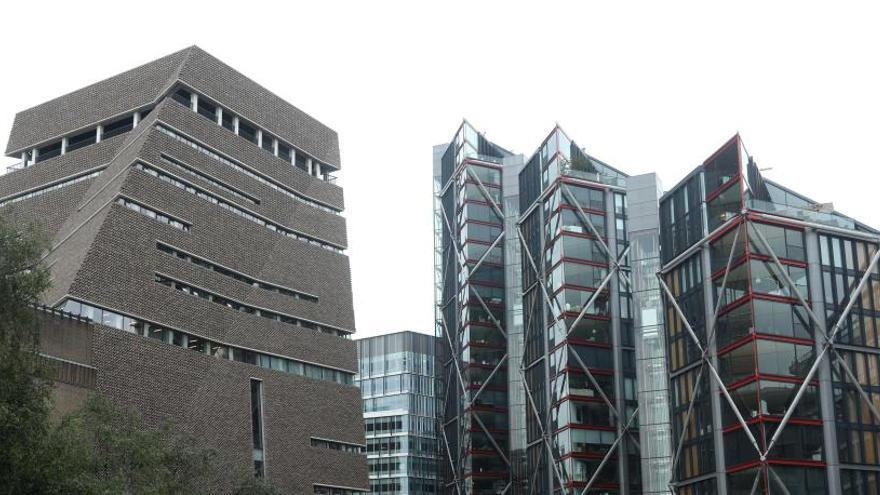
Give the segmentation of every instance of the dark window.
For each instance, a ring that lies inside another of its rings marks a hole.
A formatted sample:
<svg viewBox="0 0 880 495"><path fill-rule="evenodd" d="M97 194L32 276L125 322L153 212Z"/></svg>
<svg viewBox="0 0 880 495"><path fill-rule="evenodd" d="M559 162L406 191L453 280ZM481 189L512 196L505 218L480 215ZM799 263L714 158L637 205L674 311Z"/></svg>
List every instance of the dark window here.
<svg viewBox="0 0 880 495"><path fill-rule="evenodd" d="M180 103L185 106L190 107L191 105L191 93L184 88L178 88L172 95L172 99Z"/></svg>
<svg viewBox="0 0 880 495"><path fill-rule="evenodd" d="M731 255L731 250L733 250L733 263L734 267L739 258L743 255L746 241L746 235L742 227L732 229L716 240L710 245L711 261L711 268L713 273L721 269L726 267ZM734 247L734 238L737 237L737 230L739 230L739 235Z"/></svg>
<svg viewBox="0 0 880 495"><path fill-rule="evenodd" d="M290 162L291 160L291 152L292 152L291 148L284 144L280 142L278 144L278 156L285 161Z"/></svg>
<svg viewBox="0 0 880 495"><path fill-rule="evenodd" d="M48 145L38 149L37 157L36 162L38 162L50 159L60 155L61 153L61 141Z"/></svg>
<svg viewBox="0 0 880 495"><path fill-rule="evenodd" d="M256 128L243 120L239 119L239 130L238 134L252 143L256 144L257 142Z"/></svg>
<svg viewBox="0 0 880 495"><path fill-rule="evenodd" d="M802 345L785 342L774 341L759 339L757 343L757 358L758 370L762 373L779 375L804 376L812 364L813 358L813 347L808 345Z"/></svg>
<svg viewBox="0 0 880 495"><path fill-rule="evenodd" d="M740 184L737 182L712 199L707 202L707 206L708 228L710 232L717 228L736 215L742 210L742 200L740 188Z"/></svg>
<svg viewBox="0 0 880 495"><path fill-rule="evenodd" d="M270 134L263 132L262 135L262 148L270 152L274 153L273 140L274 139Z"/></svg>
<svg viewBox="0 0 880 495"><path fill-rule="evenodd" d="M727 384L733 383L739 380L752 375L756 373L755 365L754 346L754 342L747 342L747 343L727 352L718 357L720 366L720 375ZM772 347L775 342L768 344ZM769 368L767 372L773 372ZM774 352L773 357L777 357Z"/></svg>
<svg viewBox="0 0 880 495"><path fill-rule="evenodd" d="M567 188L577 202L581 209L592 209L601 211L605 211L604 198L604 192L601 190L589 188L584 188L571 185L568 185ZM566 199L565 204L570 202Z"/></svg>
<svg viewBox="0 0 880 495"><path fill-rule="evenodd" d="M715 190L732 179L738 176L740 172L738 150L737 144L738 140L734 139L727 147L717 153L715 157L705 164L705 180L707 193L711 194Z"/></svg>
<svg viewBox="0 0 880 495"><path fill-rule="evenodd" d="M263 477L264 473L263 439L262 406L262 382L253 378L250 383L251 389L251 404L252 426L253 449L254 471L256 477Z"/></svg>
<svg viewBox="0 0 880 495"><path fill-rule="evenodd" d="M95 128L94 130L87 131L74 136L68 139L67 151L72 151L95 143L97 135Z"/></svg>
<svg viewBox="0 0 880 495"><path fill-rule="evenodd" d="M227 129L233 131L235 130L234 123L234 116L231 112L223 111L221 121L222 126Z"/></svg>
<svg viewBox="0 0 880 495"><path fill-rule="evenodd" d="M217 106L211 103L200 98L198 102L198 113L202 115L207 118L211 119L212 121L216 121Z"/></svg>
<svg viewBox="0 0 880 495"><path fill-rule="evenodd" d="M305 155L304 155L300 153L296 153L295 161L295 165L299 168L304 171L307 171L306 159Z"/></svg>
<svg viewBox="0 0 880 495"><path fill-rule="evenodd" d="M258 356L255 352L243 349L235 348L233 351L233 359L236 361L242 362L254 365L258 365Z"/></svg>
<svg viewBox="0 0 880 495"><path fill-rule="evenodd" d="M169 331L163 328L150 325L148 330L147 337L153 338L168 343Z"/></svg>
<svg viewBox="0 0 880 495"><path fill-rule="evenodd" d="M668 261L702 238L703 221L701 204L702 198L699 175L697 173L672 192L668 193L666 198L660 203L661 245L661 254L664 261Z"/></svg>
<svg viewBox="0 0 880 495"><path fill-rule="evenodd" d="M201 338L189 335L187 341L187 348L201 353L207 353L207 342Z"/></svg>
<svg viewBox="0 0 880 495"><path fill-rule="evenodd" d="M107 139L111 137L125 133L129 131L133 128L133 116L128 116L105 125L103 128L102 139Z"/></svg>
<svg viewBox="0 0 880 495"><path fill-rule="evenodd" d="M752 223L752 227L761 233L776 256L780 258L794 260L805 261L804 238L803 232L799 230L789 229L778 226L759 223ZM770 255L756 235L750 233L750 244L749 249L754 252L767 255Z"/></svg>

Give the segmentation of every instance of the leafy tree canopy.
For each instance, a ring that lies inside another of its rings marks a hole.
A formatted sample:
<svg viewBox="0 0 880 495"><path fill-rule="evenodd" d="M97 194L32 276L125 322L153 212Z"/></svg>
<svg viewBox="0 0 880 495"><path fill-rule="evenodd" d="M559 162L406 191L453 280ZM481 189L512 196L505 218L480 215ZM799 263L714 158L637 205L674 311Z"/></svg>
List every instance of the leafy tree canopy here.
<svg viewBox="0 0 880 495"><path fill-rule="evenodd" d="M238 494L272 495L278 492L269 483L255 479L251 470L231 467L220 461L216 452L201 446L192 438L177 431L170 425L147 427L136 411L120 407L95 393L82 409L65 417L59 422L53 422L50 415L52 384L49 373L39 355L39 337L36 307L50 284L49 272L40 262L48 244L36 228L16 229L0 215L0 494L201 494L231 492Z"/></svg>

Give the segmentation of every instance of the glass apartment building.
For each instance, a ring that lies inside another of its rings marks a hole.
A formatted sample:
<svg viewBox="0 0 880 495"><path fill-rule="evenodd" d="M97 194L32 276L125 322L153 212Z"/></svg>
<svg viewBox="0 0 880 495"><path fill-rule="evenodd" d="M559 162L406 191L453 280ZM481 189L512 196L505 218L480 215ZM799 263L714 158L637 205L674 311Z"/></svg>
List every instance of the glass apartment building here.
<svg viewBox="0 0 880 495"><path fill-rule="evenodd" d="M657 185L653 176L633 183L638 188L628 191L627 175L585 153L557 126L528 160L489 141L465 120L450 143L434 147L436 320L441 349L438 365L441 404L441 492L452 494L635 493L667 491L670 454L665 372L665 347L656 343L660 333L659 288L652 274L645 279L645 269L634 274L629 262L628 193L639 196L639 267L657 259ZM654 447L650 465L659 473L657 486L646 487L641 483L639 409L644 399ZM634 287L638 287L639 303L657 316L637 322L634 316ZM636 344L645 341L636 328L650 336L650 355L639 355ZM652 389L639 390L637 377L650 372Z"/></svg>
<svg viewBox="0 0 880 495"><path fill-rule="evenodd" d="M523 367L526 389L535 404L533 414L527 414L528 471L534 475L537 493L569 493L587 488L601 492L640 491L639 458L629 436L637 433L635 417L637 403L635 357L627 234L626 175L584 153L558 126L549 134L520 174L520 233L524 245L522 261L525 344ZM616 452L610 452L616 441Z"/></svg>
<svg viewBox="0 0 880 495"><path fill-rule="evenodd" d="M669 382L673 433L673 475L671 486L679 494L825 494L877 494L880 486L880 413L880 339L880 278L877 270L879 232L836 212L830 204L817 203L764 177L737 134L660 199L661 282L664 293Z"/></svg>
<svg viewBox="0 0 880 495"><path fill-rule="evenodd" d="M371 494L379 495L404 494L432 494L437 492L438 446L436 430L437 418L436 376L435 371L437 340L434 336L407 331L357 340L359 371L355 378L363 397L365 434Z"/></svg>
<svg viewBox="0 0 880 495"><path fill-rule="evenodd" d="M512 493L849 494L880 494L880 232L762 176L737 134L666 193L654 174L630 176L590 156L557 126L528 159L493 144L465 121L449 144L434 147L436 319L442 350L438 367L442 413L439 441L443 458L440 490L446 493Z"/></svg>
<svg viewBox="0 0 880 495"><path fill-rule="evenodd" d="M508 351L509 336L522 330L509 328L517 301L511 300L507 288L511 280L506 246L511 238L505 232L505 220L510 214L504 199L516 186L516 180L507 181L506 167L519 168L522 159L481 136L467 121L457 130L451 144L434 147L436 321L441 350L438 356L438 392L441 402L439 433L445 460L442 464L442 493L500 493L510 488L512 468L511 451L511 424L509 394L510 355Z"/></svg>

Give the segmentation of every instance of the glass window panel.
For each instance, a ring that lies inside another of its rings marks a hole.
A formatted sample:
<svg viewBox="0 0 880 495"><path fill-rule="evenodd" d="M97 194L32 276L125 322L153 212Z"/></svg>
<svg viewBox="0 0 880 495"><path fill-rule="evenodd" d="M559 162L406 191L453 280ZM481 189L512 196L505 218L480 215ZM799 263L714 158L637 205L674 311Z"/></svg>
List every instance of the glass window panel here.
<svg viewBox="0 0 880 495"><path fill-rule="evenodd" d="M707 202L708 227L710 231L714 230L739 213L742 209L742 198L739 183L732 185L726 189L716 197Z"/></svg>

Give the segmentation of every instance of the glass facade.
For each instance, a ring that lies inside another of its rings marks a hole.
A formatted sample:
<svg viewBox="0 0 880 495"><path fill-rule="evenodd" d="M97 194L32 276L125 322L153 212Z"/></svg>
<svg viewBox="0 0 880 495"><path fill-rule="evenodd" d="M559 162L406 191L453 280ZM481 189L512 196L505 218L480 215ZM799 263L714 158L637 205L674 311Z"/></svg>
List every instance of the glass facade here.
<svg viewBox="0 0 880 495"><path fill-rule="evenodd" d="M705 494L714 493L878 493L880 466L880 288L880 272L871 264L880 243L879 232L763 177L737 134L665 194L652 174L630 177L589 156L557 126L528 159L512 156L463 123L450 144L434 148L436 322L442 350L438 366L440 398L441 490L445 493L659 493ZM837 327L833 349L825 337Z"/></svg>
<svg viewBox="0 0 880 495"><path fill-rule="evenodd" d="M627 223L627 233L631 248L629 257L631 265L634 333L636 353L636 368L639 415L639 434L642 481L642 494L669 494L668 482L671 478L672 460L672 440L670 418L669 385L667 377L667 358L664 335L664 316L662 296L656 275L660 268L659 213L659 198L662 193L660 183L655 174L645 174L627 178L627 199L630 218Z"/></svg>
<svg viewBox="0 0 880 495"><path fill-rule="evenodd" d="M359 368L355 381L363 396L367 454L370 482L370 493L378 495L393 494L431 494L437 492L437 478L439 447L436 434L438 405L436 389L436 355L438 344L436 337L412 332L402 332L357 340Z"/></svg>
<svg viewBox="0 0 880 495"><path fill-rule="evenodd" d="M505 222L510 216L506 211L517 199L506 200L504 175L505 159L511 159L510 153L487 140L465 121L456 133L451 143L435 155L435 271L437 332L441 345L438 396L443 398L440 435L445 460L442 464L442 493L496 494L509 489L512 484L511 467L511 420L508 398L509 370L508 332L515 306L509 298L508 272L511 268L506 253L511 248L506 241Z"/></svg>
<svg viewBox="0 0 880 495"><path fill-rule="evenodd" d="M877 248L877 233L863 226L852 229L852 236L874 238L873 243L825 233L855 222L761 177L755 162L745 151L738 134L660 200L662 280L668 291L665 308L675 467L672 480L679 493L805 493L877 493L876 480L846 465L876 465L877 456L874 438L877 421L869 412L874 400L876 354L862 354L857 347L876 347L873 294L880 293L880 282L872 275L841 328L835 343L853 348L826 351L825 335L837 322ZM852 384L847 370L852 370L861 387Z"/></svg>
<svg viewBox="0 0 880 495"><path fill-rule="evenodd" d="M880 422L873 414L868 403L859 393L859 386L876 409L880 402L880 375L877 333L880 328L880 273L875 265L870 271L865 287L859 294L851 310L841 326L836 342L844 346L831 360L834 410L839 460L841 464L841 481L844 493L879 493L877 474L870 470L880 467L878 436L880 432ZM838 320L853 291L866 272L870 261L877 252L877 244L840 235L819 235L819 244L823 299L827 321L833 322ZM848 366L853 376L847 376L844 365Z"/></svg>
<svg viewBox="0 0 880 495"><path fill-rule="evenodd" d="M533 406L526 412L528 469L532 493L579 493L587 487L595 493L639 492L641 488L640 465L637 447L625 430L638 437L635 356L633 329L631 272L625 255L628 245L625 175L584 153L558 126L549 134L519 176L521 207L523 313L525 346L522 363L526 391Z"/></svg>

